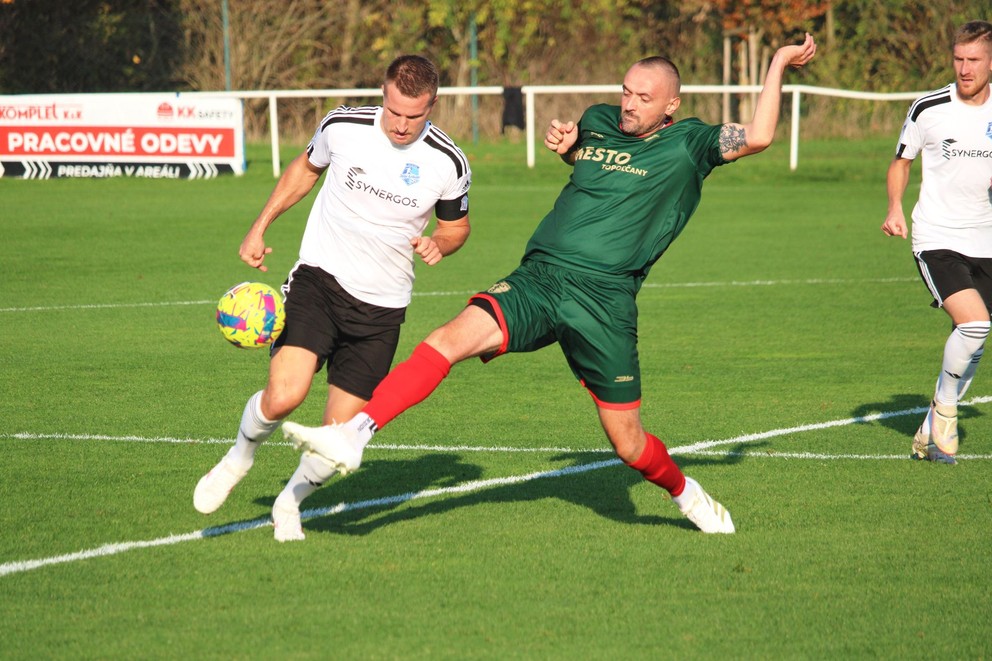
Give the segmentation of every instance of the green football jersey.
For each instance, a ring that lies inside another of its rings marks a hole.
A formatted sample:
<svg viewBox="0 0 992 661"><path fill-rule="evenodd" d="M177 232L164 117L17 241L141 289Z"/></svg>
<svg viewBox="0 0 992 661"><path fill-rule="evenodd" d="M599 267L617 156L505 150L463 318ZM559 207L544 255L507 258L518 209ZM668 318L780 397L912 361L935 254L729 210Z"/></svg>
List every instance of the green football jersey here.
<svg viewBox="0 0 992 661"><path fill-rule="evenodd" d="M627 135L619 130L620 110L618 106L602 104L589 107L580 120L574 169L552 210L544 217L527 245L524 258L609 276L638 278L638 287L651 267L683 229L700 202L703 179L717 166L725 164L719 148L720 125L708 125L694 117L674 123L645 138Z"/></svg>

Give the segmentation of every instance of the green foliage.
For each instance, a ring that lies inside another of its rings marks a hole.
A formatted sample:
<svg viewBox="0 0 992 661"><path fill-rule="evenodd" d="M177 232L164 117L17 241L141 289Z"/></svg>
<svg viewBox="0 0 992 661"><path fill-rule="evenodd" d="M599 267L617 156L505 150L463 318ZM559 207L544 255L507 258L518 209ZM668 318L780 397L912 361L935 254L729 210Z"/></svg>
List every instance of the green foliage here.
<svg viewBox="0 0 992 661"><path fill-rule="evenodd" d="M949 35L964 21L989 16L989 0L921 0L804 2L793 0L671 0L339 0L230 0L230 50L225 55L220 1L214 0L81 0L69 3L52 0L12 0L0 4L0 90L6 93L224 89L225 57L229 60L234 90L379 87L385 65L401 52L421 52L438 62L444 86L468 86L474 73L479 85L502 86L617 83L630 63L649 54L665 54L678 63L686 84L715 84L723 81L725 35L732 35L732 82L737 82L737 49L742 38L756 39L757 77L775 47L810 30L819 42L818 59L803 71L790 74L790 82L867 91L923 91L944 85L949 79ZM894 130L902 111L858 102L834 101L816 112L815 130L827 135L848 135L859 128ZM341 100L280 100L280 130L296 141L308 139L321 115ZM452 116L443 127L458 137L469 134L468 99L443 100ZM259 140L268 132L268 105L253 101L246 104L246 134ZM483 134L492 137L502 132L500 98L484 99L479 110ZM544 111L565 115L589 100L544 99ZM470 58L473 20L477 42L477 57Z"/></svg>
<svg viewBox="0 0 992 661"><path fill-rule="evenodd" d="M870 0L837 0L834 4L835 32L827 36L822 63L811 71L811 79L823 85L879 92L925 90L945 85L951 80L951 41L954 30L965 22L979 18L988 19L990 7L987 0L974 0L963 2L923 2L911 0L897 0L881 3Z"/></svg>
<svg viewBox="0 0 992 661"><path fill-rule="evenodd" d="M13 0L0 4L0 32L3 36L0 48L0 93L128 92L168 90L175 88L175 76L185 54L178 48L181 17L177 12L177 2L170 0L75 0L71 2L56 0Z"/></svg>

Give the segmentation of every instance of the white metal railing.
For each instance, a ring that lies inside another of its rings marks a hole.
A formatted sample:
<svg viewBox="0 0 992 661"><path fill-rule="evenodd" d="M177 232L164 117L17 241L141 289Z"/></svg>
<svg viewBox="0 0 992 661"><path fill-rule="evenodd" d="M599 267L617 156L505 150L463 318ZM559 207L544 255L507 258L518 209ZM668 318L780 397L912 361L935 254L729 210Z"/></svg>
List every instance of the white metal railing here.
<svg viewBox="0 0 992 661"><path fill-rule="evenodd" d="M278 98L334 98L373 97L381 95L381 88L352 88L344 89L288 90L267 91L193 92L182 94L245 99L268 99L273 177L279 177L281 169L279 154ZM783 94L791 94L790 153L790 170L796 170L798 166L798 156L801 95L806 94L875 101L910 100L916 99L926 92L909 92L887 93L862 92L805 85L783 85ZM534 85L521 87L525 102L525 115L527 151L526 156L528 167L533 168L536 160L537 129L535 125L536 97L541 94L590 93L620 93L620 83L607 85ZM712 93L728 95L734 93L756 93L761 91L761 85L682 85L681 93ZM499 86L439 87L438 95L502 95L504 88Z"/></svg>
<svg viewBox="0 0 992 661"><path fill-rule="evenodd" d="M340 89L293 90L261 91L199 92L182 93L186 95L197 95L246 99L268 99L272 166L274 177L279 177L281 172L279 149L278 98L360 98L381 96L382 88L346 88ZM443 87L438 89L438 95L502 95L504 87L494 86L475 86L473 87Z"/></svg>
<svg viewBox="0 0 992 661"><path fill-rule="evenodd" d="M790 169L794 171L798 166L798 151L800 108L800 101L802 93L866 100L912 100L920 96L924 92L894 93L879 93L861 92L803 85L783 85L783 94L792 94L790 135ZM535 119L535 97L539 94L580 93L619 93L619 85L608 85L554 86L526 86L522 88L525 100L527 143L527 165L532 168L535 164L535 146L537 142ZM759 85L683 85L680 93L717 93L721 94L742 93L758 93L763 88Z"/></svg>

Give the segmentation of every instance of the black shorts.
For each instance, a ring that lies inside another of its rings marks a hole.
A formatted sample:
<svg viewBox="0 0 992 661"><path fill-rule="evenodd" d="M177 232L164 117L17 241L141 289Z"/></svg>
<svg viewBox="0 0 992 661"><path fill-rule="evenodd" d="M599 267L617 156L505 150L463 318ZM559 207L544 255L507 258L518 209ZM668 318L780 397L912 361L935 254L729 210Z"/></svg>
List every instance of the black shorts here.
<svg viewBox="0 0 992 661"><path fill-rule="evenodd" d="M283 346L301 347L316 354L319 360L317 371L327 362L327 382L349 393L367 400L371 398L374 389L389 371L398 344L400 327L405 318L405 308L385 308L360 301L344 290L333 276L318 268L306 265L296 265L282 288L285 295L286 324L284 329L273 345L272 352Z"/></svg>
<svg viewBox="0 0 992 661"><path fill-rule="evenodd" d="M992 258L975 258L966 256L951 250L932 250L914 253L918 269L933 298L932 307L942 307L945 300L955 293L967 289L977 289L988 309L992 310Z"/></svg>

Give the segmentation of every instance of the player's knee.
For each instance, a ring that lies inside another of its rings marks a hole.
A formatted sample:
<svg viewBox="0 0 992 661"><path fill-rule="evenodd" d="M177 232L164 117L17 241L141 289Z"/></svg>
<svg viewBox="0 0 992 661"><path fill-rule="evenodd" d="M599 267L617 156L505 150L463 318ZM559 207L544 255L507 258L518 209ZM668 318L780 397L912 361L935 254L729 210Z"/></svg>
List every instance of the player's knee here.
<svg viewBox="0 0 992 661"><path fill-rule="evenodd" d="M988 321L972 321L960 324L955 327L954 333L960 336L963 344L973 353L983 349L985 343L988 337L992 324Z"/></svg>
<svg viewBox="0 0 992 661"><path fill-rule="evenodd" d="M436 350L453 364L471 357L492 353L501 347L503 337L499 327L495 322L485 323L488 318L482 312L472 316L460 316L433 331L424 341Z"/></svg>
<svg viewBox="0 0 992 661"><path fill-rule="evenodd" d="M644 450L645 444L645 437L643 429L639 428L627 428L619 429L615 427L605 429L608 438L612 445L617 456L626 463L631 463L637 460Z"/></svg>
<svg viewBox="0 0 992 661"><path fill-rule="evenodd" d="M296 409L305 400L307 389L284 387L267 388L262 399L261 406L263 415L270 420L280 420L286 417Z"/></svg>

